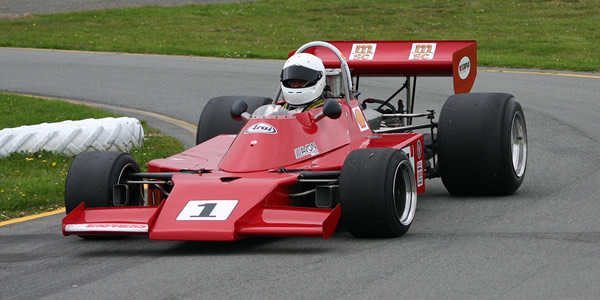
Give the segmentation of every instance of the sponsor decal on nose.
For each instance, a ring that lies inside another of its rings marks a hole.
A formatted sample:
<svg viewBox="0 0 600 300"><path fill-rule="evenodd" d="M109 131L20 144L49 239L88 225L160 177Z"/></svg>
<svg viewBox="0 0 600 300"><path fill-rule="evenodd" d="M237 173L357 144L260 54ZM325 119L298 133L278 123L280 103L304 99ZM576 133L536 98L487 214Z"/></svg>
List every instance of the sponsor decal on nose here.
<svg viewBox="0 0 600 300"><path fill-rule="evenodd" d="M254 133L272 134L276 134L277 133L277 129L273 126L267 123L257 123L248 128L245 132L245 134Z"/></svg>
<svg viewBox="0 0 600 300"><path fill-rule="evenodd" d="M294 151L296 159L298 159L308 155L316 155L320 153L315 142L308 144L295 149Z"/></svg>
<svg viewBox="0 0 600 300"><path fill-rule="evenodd" d="M366 130L369 129L367 122L364 117L361 111L358 107L355 107L352 109L357 123L359 127L361 132Z"/></svg>
<svg viewBox="0 0 600 300"><path fill-rule="evenodd" d="M65 230L67 232L119 232L140 233L144 233L148 232L148 224L120 223L88 223L86 224L70 224L66 225Z"/></svg>

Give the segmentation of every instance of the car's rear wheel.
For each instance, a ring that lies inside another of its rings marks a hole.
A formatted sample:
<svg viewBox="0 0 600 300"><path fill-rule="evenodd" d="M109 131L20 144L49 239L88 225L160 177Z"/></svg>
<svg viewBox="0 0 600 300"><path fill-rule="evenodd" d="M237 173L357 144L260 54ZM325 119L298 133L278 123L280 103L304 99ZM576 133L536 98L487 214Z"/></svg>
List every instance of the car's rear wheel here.
<svg viewBox="0 0 600 300"><path fill-rule="evenodd" d="M196 139L196 144L199 144L216 136L222 134L237 134L245 124L247 120L234 120L231 116L231 110L232 106L236 101L241 100L248 104L247 112L250 113L254 112L257 108L263 105L272 103L272 99L264 97L246 96L221 96L209 100L203 110L199 120Z"/></svg>
<svg viewBox="0 0 600 300"><path fill-rule="evenodd" d="M504 195L514 193L520 186L524 179L526 168L528 147L526 123L522 108L518 101L511 94L493 93L457 94L448 98L441 112L438 126L438 151L440 174L445 187L452 195Z"/></svg>
<svg viewBox="0 0 600 300"><path fill-rule="evenodd" d="M395 237L404 235L411 226L416 211L417 191L414 171L406 154L400 150L383 148L361 149L350 152L344 163L340 178L340 191L342 210L342 217L345 227L354 237Z"/></svg>

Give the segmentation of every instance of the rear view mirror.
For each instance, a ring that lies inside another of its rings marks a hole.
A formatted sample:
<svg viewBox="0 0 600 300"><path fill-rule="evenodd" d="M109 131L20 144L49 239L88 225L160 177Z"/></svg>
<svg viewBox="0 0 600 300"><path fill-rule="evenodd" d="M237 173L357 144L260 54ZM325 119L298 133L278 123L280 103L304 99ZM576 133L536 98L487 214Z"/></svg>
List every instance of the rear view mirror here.
<svg viewBox="0 0 600 300"><path fill-rule="evenodd" d="M342 110L341 105L337 101L332 99L328 99L325 103L324 105L323 112L324 115L332 119L336 119L340 117Z"/></svg>
<svg viewBox="0 0 600 300"><path fill-rule="evenodd" d="M318 121L324 117L328 117L332 119L336 119L339 118L342 112L341 105L336 100L332 99L328 99L324 104L322 112L321 112L314 117L315 121Z"/></svg>
<svg viewBox="0 0 600 300"><path fill-rule="evenodd" d="M240 120L243 116L243 118L248 119L250 118L250 114L246 112L248 108L248 106L246 102L242 100L238 100L232 104L231 113L231 117L235 120Z"/></svg>

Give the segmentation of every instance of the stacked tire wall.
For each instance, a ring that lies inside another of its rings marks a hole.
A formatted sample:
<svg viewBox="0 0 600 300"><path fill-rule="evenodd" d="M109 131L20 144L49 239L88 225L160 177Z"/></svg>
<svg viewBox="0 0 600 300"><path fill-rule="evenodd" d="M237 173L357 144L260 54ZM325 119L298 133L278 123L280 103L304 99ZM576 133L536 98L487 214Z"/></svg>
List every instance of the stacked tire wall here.
<svg viewBox="0 0 600 300"><path fill-rule="evenodd" d="M127 152L136 147L142 146L144 139L144 131L138 119L126 117L119 118L88 119L77 121L66 121L54 123L46 123L35 125L4 129L0 130L0 157L4 157L16 152L31 153L42 151L48 151L70 156L74 156L81 153L91 151L116 151Z"/></svg>

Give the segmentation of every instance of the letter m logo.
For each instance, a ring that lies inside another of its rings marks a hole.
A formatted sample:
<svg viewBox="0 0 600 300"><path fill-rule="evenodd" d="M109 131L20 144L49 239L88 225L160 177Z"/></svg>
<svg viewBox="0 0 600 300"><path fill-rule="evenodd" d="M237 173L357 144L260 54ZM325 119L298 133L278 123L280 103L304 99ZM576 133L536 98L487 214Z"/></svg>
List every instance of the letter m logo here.
<svg viewBox="0 0 600 300"><path fill-rule="evenodd" d="M377 44L353 44L353 46L352 51L350 55L349 60L372 60L375 54Z"/></svg>
<svg viewBox="0 0 600 300"><path fill-rule="evenodd" d="M410 54L408 59L411 60L429 60L433 59L435 54L436 48L436 43L413 43L412 46Z"/></svg>

